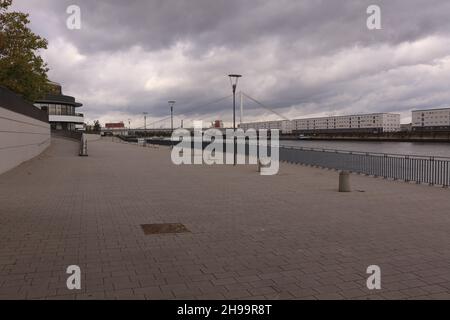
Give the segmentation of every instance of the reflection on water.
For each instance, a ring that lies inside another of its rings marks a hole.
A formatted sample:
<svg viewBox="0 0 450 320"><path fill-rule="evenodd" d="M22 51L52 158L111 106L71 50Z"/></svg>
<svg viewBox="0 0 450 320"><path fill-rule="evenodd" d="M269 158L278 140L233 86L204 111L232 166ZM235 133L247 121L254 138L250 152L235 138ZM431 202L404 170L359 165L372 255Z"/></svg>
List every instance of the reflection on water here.
<svg viewBox="0 0 450 320"><path fill-rule="evenodd" d="M433 156L450 157L450 143L411 142L393 142L359 141L321 141L299 140L285 140L280 141L280 145L316 148L320 148L355 151L366 152L388 153L395 154Z"/></svg>

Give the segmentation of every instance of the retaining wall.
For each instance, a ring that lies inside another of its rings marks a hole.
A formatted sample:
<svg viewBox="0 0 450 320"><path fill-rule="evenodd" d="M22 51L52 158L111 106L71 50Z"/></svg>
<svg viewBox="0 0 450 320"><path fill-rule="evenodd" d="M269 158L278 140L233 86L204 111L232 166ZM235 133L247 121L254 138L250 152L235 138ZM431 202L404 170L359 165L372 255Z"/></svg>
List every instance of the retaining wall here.
<svg viewBox="0 0 450 320"><path fill-rule="evenodd" d="M47 119L48 119L46 112L40 110L17 95L6 89L0 86L0 174L1 174L42 153L50 144L50 126Z"/></svg>

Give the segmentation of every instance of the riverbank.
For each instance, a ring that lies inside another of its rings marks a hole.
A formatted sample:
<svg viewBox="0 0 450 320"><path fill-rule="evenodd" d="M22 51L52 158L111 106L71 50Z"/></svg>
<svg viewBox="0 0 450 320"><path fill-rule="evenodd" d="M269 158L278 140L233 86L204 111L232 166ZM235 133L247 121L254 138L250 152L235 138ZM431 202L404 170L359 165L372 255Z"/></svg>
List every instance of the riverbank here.
<svg viewBox="0 0 450 320"><path fill-rule="evenodd" d="M450 144L434 142L430 143L426 142L405 142L383 141L369 141L347 140L282 140L279 145L287 146L313 148L321 149L340 150L356 152L367 152L391 154L398 154L407 156L442 157L450 158Z"/></svg>
<svg viewBox="0 0 450 320"><path fill-rule="evenodd" d="M407 138L389 137L350 137L330 136L325 137L304 137L296 140L306 140L314 141L314 140L318 141L322 140L329 141L365 141L369 142L373 141L386 142L419 142L442 143L450 143L450 138L444 138L422 137L411 137ZM285 139L288 140L295 140L297 139Z"/></svg>
<svg viewBox="0 0 450 320"><path fill-rule="evenodd" d="M376 133L372 134L368 133L330 133L304 134L282 135L281 140L298 140L300 136L300 140L318 140L341 141L365 141L396 142L437 142L450 143L450 132L427 132L408 132Z"/></svg>

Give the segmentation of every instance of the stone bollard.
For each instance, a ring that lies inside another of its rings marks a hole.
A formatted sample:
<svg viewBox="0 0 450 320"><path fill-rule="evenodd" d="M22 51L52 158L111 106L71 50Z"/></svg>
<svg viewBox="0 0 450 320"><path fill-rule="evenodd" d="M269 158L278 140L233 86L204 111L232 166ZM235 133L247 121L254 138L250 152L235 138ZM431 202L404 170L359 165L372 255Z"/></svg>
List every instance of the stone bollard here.
<svg viewBox="0 0 450 320"><path fill-rule="evenodd" d="M339 192L351 192L350 179L350 173L347 171L341 171L339 174Z"/></svg>
<svg viewBox="0 0 450 320"><path fill-rule="evenodd" d="M88 156L87 149L87 137L86 139L83 133L80 141L80 145L79 156Z"/></svg>

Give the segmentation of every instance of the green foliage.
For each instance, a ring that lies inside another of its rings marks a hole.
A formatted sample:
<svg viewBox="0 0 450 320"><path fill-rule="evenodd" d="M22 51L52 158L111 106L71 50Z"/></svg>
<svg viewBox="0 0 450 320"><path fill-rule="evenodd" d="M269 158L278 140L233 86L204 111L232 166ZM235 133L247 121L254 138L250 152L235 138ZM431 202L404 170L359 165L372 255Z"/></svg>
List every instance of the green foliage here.
<svg viewBox="0 0 450 320"><path fill-rule="evenodd" d="M13 0L0 0L0 85L6 87L15 92L23 95L23 97L31 102L43 96L50 90L47 75L48 69L46 64L39 55L39 50L47 49L47 40L33 33L28 27L29 21L29 15L21 12L9 12L8 10Z"/></svg>

